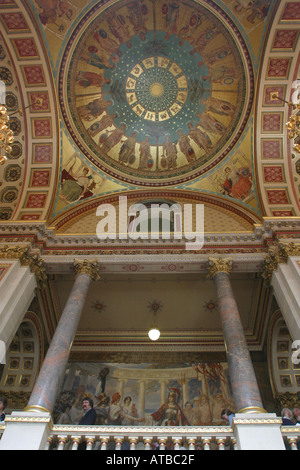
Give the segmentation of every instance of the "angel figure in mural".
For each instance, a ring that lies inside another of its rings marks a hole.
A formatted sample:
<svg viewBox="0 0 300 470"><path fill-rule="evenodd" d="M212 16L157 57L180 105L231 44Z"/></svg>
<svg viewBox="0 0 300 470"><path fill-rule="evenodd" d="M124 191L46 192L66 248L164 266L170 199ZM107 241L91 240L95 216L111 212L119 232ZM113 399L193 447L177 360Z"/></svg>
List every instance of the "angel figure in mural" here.
<svg viewBox="0 0 300 470"><path fill-rule="evenodd" d="M247 21L254 25L255 19L259 19L257 20L262 21L267 17L270 6L271 0L251 0L253 1L245 0L236 0L236 4L234 7L235 11L240 12L246 11L251 13L247 17Z"/></svg>
<svg viewBox="0 0 300 470"><path fill-rule="evenodd" d="M178 403L180 394L179 389L172 387L170 390L168 397L167 402L161 405L159 409L151 415L158 425L163 426L171 426L190 425L182 409Z"/></svg>
<svg viewBox="0 0 300 470"><path fill-rule="evenodd" d="M71 9L68 1L52 0L36 0L38 7L42 10L39 16L41 21L43 25L47 25L49 23L56 24L57 19L65 16L69 21L73 14L73 10Z"/></svg>
<svg viewBox="0 0 300 470"><path fill-rule="evenodd" d="M227 166L225 170L226 178L223 184L223 193L232 197L236 199L243 200L248 196L253 184L252 175L249 168L247 167L240 168L239 170L233 169Z"/></svg>
<svg viewBox="0 0 300 470"><path fill-rule="evenodd" d="M89 169L85 167L79 172L75 173L73 169L76 162L76 156L75 161L69 170L64 169L62 172L61 183L61 189L59 197L63 200L68 203L72 203L91 196L96 185L91 175L89 175Z"/></svg>

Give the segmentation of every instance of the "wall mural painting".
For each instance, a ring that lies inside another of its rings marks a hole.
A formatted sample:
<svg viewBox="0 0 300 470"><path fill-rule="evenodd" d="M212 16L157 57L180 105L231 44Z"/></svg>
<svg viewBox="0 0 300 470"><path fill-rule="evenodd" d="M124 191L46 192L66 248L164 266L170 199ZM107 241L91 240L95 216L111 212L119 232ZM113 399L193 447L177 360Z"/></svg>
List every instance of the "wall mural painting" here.
<svg viewBox="0 0 300 470"><path fill-rule="evenodd" d="M77 424L82 416L82 399L87 396L92 398L97 415L96 425L151 426L199 426L224 424L220 417L222 409L227 408L234 410L234 404L228 376L227 364L213 363L207 364L199 363L180 365L175 367L161 368L154 364L70 363L67 368L62 390L56 402L53 414L55 422L62 424Z"/></svg>
<svg viewBox="0 0 300 470"><path fill-rule="evenodd" d="M246 202L253 196L253 180L252 171L249 166L249 162L244 153L238 150L233 158L212 174L209 178L215 190L215 191L238 200Z"/></svg>
<svg viewBox="0 0 300 470"><path fill-rule="evenodd" d="M94 195L96 191L98 191L105 181L105 177L101 176L98 172L92 171L80 157L75 153L65 162L61 176L59 198L65 203L73 203L85 199Z"/></svg>
<svg viewBox="0 0 300 470"><path fill-rule="evenodd" d="M203 6L191 0L162 2L143 0L121 1L105 10L92 21L90 17L83 21L78 40L70 57L69 50L77 37L72 38L63 61L60 73L61 91L60 101L65 121L81 151L96 165L108 170L116 176L150 181L179 177L219 162L232 147L241 134L251 108L251 92L248 97L245 92L247 83L251 86L253 78L251 61L242 38L236 29L236 41L231 37L235 27L220 8L215 13L209 10L212 6Z"/></svg>

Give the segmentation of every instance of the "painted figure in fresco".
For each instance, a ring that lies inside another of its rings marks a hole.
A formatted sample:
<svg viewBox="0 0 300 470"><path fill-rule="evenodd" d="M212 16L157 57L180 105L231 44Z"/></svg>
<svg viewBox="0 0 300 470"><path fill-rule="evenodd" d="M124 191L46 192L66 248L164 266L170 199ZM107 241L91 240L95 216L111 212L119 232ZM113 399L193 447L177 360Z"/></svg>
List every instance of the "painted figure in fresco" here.
<svg viewBox="0 0 300 470"><path fill-rule="evenodd" d="M148 162L152 159L151 154L150 148L149 137L146 137L145 141L141 142L139 151L140 153L140 160L139 169L144 170L148 169Z"/></svg>
<svg viewBox="0 0 300 470"><path fill-rule="evenodd" d="M110 82L110 80L105 78L103 74L98 74L93 72L87 71L80 71L77 73L76 80L78 85L84 88L86 88L90 86L101 87L107 83L108 85Z"/></svg>
<svg viewBox="0 0 300 470"><path fill-rule="evenodd" d="M64 16L68 19L71 19L73 12L70 6L68 1L52 0L36 0L37 6L43 11L39 15L41 21L44 26L50 23L56 24L57 19Z"/></svg>
<svg viewBox="0 0 300 470"><path fill-rule="evenodd" d="M214 397L212 401L213 424L217 425L221 425L222 424L221 413L224 408L226 408L227 404L222 394L221 393L217 393Z"/></svg>
<svg viewBox="0 0 300 470"><path fill-rule="evenodd" d="M115 66L110 64L108 59L100 57L97 53L98 52L98 48L94 46L89 46L85 52L80 58L80 60L84 61L88 64L93 66L96 67L101 70L110 69L114 69Z"/></svg>
<svg viewBox="0 0 300 470"><path fill-rule="evenodd" d="M220 35L220 32L214 24L211 28L207 29L201 33L198 37L194 37L191 42L192 46L193 44L194 50L190 52L192 56L195 52L197 52L201 55L204 48L205 48L212 39L216 38L219 33Z"/></svg>
<svg viewBox="0 0 300 470"><path fill-rule="evenodd" d="M163 151L167 159L168 170L169 169L173 169L177 167L177 150L176 146L172 141L171 143L169 135L166 135L165 141L163 145Z"/></svg>
<svg viewBox="0 0 300 470"><path fill-rule="evenodd" d="M236 199L242 200L246 198L248 195L252 186L252 176L249 168L247 167L240 168L238 171L229 167L225 169L226 178L223 184L224 194L228 195Z"/></svg>
<svg viewBox="0 0 300 470"><path fill-rule="evenodd" d="M109 26L109 28L113 35L119 40L120 44L125 43L129 49L130 48L132 47L130 40L131 38L131 34L127 25L126 27L126 21L122 15L120 14L116 15L116 14L117 13L113 12L107 17L107 22Z"/></svg>
<svg viewBox="0 0 300 470"><path fill-rule="evenodd" d="M251 0L253 1L245 0L236 0L236 4L234 8L237 12L247 11L251 11L250 15L247 17L247 21L254 25L256 19L263 21L266 17L268 13L271 1L272 0Z"/></svg>
<svg viewBox="0 0 300 470"><path fill-rule="evenodd" d="M191 44L195 37L196 37L197 29L201 26L202 22L202 16L197 12L193 12L190 18L188 23L182 28L180 30L178 34L178 35L181 39L180 43L181 47L183 45L185 40L190 42Z"/></svg>
<svg viewBox="0 0 300 470"><path fill-rule="evenodd" d="M128 408L131 402L131 398L132 397L126 397L124 401L125 405L124 408L121 404L121 396L119 392L117 392L112 396L111 403L109 408L108 417L108 424L117 425L125 425L124 422L129 423L129 420L133 425L133 422L143 422L145 418L139 418L133 414L135 411L135 406L132 410L132 406ZM129 398L130 398L130 402L129 403Z"/></svg>
<svg viewBox="0 0 300 470"><path fill-rule="evenodd" d="M188 162L192 162L196 160L196 156L194 151L190 143L189 137L188 136L183 134L183 133L180 129L178 132L179 137L178 142L179 147L181 151L185 156Z"/></svg>
<svg viewBox="0 0 300 470"><path fill-rule="evenodd" d="M96 422L95 424L99 425L103 425L107 424L108 420L109 412L109 408L110 398L104 393L99 393L101 394L94 397L97 401L97 402L95 406L96 416Z"/></svg>
<svg viewBox="0 0 300 470"><path fill-rule="evenodd" d="M203 148L207 153L212 147L212 143L208 135L202 131L202 130L197 127L194 127L192 123L189 123L188 126L190 130L189 131L189 135L192 140L199 146L197 147Z"/></svg>
<svg viewBox="0 0 300 470"><path fill-rule="evenodd" d="M102 131L112 126L117 116L117 114L112 115L106 114L100 119L101 120L94 123L89 127L88 131L92 137L94 137Z"/></svg>
<svg viewBox="0 0 300 470"><path fill-rule="evenodd" d="M87 197L86 193L94 188L92 176L88 176L89 170L88 168L84 168L80 174L75 174L71 168L68 173L65 169L62 173L62 180L61 189L59 197L66 202L69 203L78 201L83 198Z"/></svg>
<svg viewBox="0 0 300 470"><path fill-rule="evenodd" d="M206 110L209 111L222 115L232 116L233 115L235 110L235 106L229 102L227 101L221 100L217 98L211 97L210 96L207 100L203 100L202 103L206 106Z"/></svg>
<svg viewBox="0 0 300 470"><path fill-rule="evenodd" d="M121 52L119 50L119 45L115 40L108 36L107 32L105 30L101 29L99 31L94 34L94 37L97 42L100 46L100 49L104 51L110 56L116 53L121 56Z"/></svg>
<svg viewBox="0 0 300 470"><path fill-rule="evenodd" d="M208 395L203 394L198 398L200 398L199 403L199 408L201 415L201 419L202 425L208 425L212 423L212 415L210 407Z"/></svg>
<svg viewBox="0 0 300 470"><path fill-rule="evenodd" d="M119 161L125 164L126 163L133 163L135 159L135 154L136 138L137 134L138 133L134 132L131 137L130 135L125 142L123 142L122 146L119 153Z"/></svg>
<svg viewBox="0 0 300 470"><path fill-rule="evenodd" d="M163 4L162 9L162 15L164 16L164 20L165 26L167 33L164 39L168 39L171 34L176 34L177 30L177 23L179 15L179 5L177 1L170 1L172 2L167 2Z"/></svg>
<svg viewBox="0 0 300 470"><path fill-rule="evenodd" d="M208 80L211 82L218 83L225 85L227 84L231 84L235 81L236 77L236 73L235 68L224 65L219 64L215 67L208 67L209 69L209 75L207 76L203 76L203 80L204 82Z"/></svg>
<svg viewBox="0 0 300 470"><path fill-rule="evenodd" d="M105 134L101 135L99 142L99 146L102 150L103 152L108 153L113 147L119 143L124 135L125 128L126 128L125 124L122 124L120 128L117 128L110 132L108 130Z"/></svg>
<svg viewBox="0 0 300 470"><path fill-rule="evenodd" d="M102 98L99 98L83 106L79 106L77 109L79 115L81 119L88 121L91 121L98 117L102 115L105 110L112 104L112 100L106 101Z"/></svg>
<svg viewBox="0 0 300 470"><path fill-rule="evenodd" d="M170 388L170 393L169 393L167 402L162 405L158 410L151 415L158 425L163 426L172 426L189 425L188 421L178 403L179 397L179 390L174 388Z"/></svg>
<svg viewBox="0 0 300 470"><path fill-rule="evenodd" d="M221 60L226 58L232 54L232 50L229 44L226 44L222 47L220 47L212 51L208 52L204 52L202 53L203 63L204 64L208 67L212 66L212 65Z"/></svg>
<svg viewBox="0 0 300 470"><path fill-rule="evenodd" d="M140 36L141 40L145 41L147 32L147 28L145 23L147 19L146 17L148 13L148 9L146 4L140 5L139 1L130 1L127 5L127 7L129 14L127 17L133 26L134 34Z"/></svg>
<svg viewBox="0 0 300 470"><path fill-rule="evenodd" d="M207 112L206 111L201 114L197 112L197 117L199 118L199 122L198 125L208 132L222 134L224 133L226 129L224 125L217 120Z"/></svg>
<svg viewBox="0 0 300 470"><path fill-rule="evenodd" d="M124 417L123 417L122 421L122 425L124 426L128 426L137 424L144 421L144 418L139 418L138 415L135 404L132 401L132 400L131 396L126 396L124 399L122 409Z"/></svg>

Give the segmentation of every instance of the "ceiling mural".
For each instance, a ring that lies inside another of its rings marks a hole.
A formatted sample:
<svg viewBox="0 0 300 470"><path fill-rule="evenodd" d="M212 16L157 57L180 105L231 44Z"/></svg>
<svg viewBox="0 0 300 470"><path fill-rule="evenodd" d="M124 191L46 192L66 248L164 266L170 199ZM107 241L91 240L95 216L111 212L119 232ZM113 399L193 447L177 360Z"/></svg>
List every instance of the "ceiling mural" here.
<svg viewBox="0 0 300 470"><path fill-rule="evenodd" d="M185 192L198 194L200 198L215 197L227 207L236 204L254 220L264 215L298 215L299 193L299 157L288 150L284 124L288 116L283 99L289 99L292 92L290 79L297 80L298 74L297 62L300 13L295 2L227 0L215 2L211 0L134 0L130 1L40 0L0 0L0 19L2 27L2 49L13 66L8 68L12 75L8 105L21 125L13 158L1 168L1 177L7 174L9 164L19 165L21 169L16 185L8 181L1 188L0 201L1 217L7 220L47 220L55 225L57 220L68 219L77 207L82 214L95 203L115 195L148 190L173 191L177 199ZM14 97L25 111L22 116L12 108ZM31 148L33 152L28 162L22 153ZM268 61L263 57L264 47L268 49ZM278 93L278 100L271 99L271 93ZM36 106L37 97L42 106Z"/></svg>
<svg viewBox="0 0 300 470"><path fill-rule="evenodd" d="M162 3L146 1L119 2L106 10L102 15L95 14L95 19L91 22L89 13L76 31L66 49L60 75L61 105L66 124L82 153L97 166L121 180L142 184L151 181L152 185L182 182L205 172L225 157L241 134L251 108L253 93L253 78L252 65L245 45L236 30L236 42L234 38L235 27L218 7L213 13L192 1Z"/></svg>

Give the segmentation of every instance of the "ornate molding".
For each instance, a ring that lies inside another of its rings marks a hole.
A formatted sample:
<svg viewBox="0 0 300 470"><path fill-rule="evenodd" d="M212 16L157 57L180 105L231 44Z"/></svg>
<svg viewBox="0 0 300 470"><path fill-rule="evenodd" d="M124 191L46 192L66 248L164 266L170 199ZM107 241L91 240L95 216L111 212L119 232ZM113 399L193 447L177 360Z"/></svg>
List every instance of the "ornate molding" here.
<svg viewBox="0 0 300 470"><path fill-rule="evenodd" d="M294 393L288 392L284 392L286 393L277 393L276 397L276 401L280 409L285 408L289 408L291 409L300 407L300 392Z"/></svg>
<svg viewBox="0 0 300 470"><path fill-rule="evenodd" d="M76 274L86 274L91 277L91 279L95 281L100 280L100 271L99 266L97 260L85 260L75 259L74 262L74 266Z"/></svg>
<svg viewBox="0 0 300 470"><path fill-rule="evenodd" d="M226 273L229 275L231 274L233 261L232 258L219 258L217 259L213 258L209 258L208 263L209 264L208 271L208 278L214 278L215 275L219 273Z"/></svg>
<svg viewBox="0 0 300 470"><path fill-rule="evenodd" d="M47 275L44 260L40 258L39 254L30 252L30 246L12 246L6 245L0 248L0 259L19 260L22 266L29 266L31 272L35 275L38 287L40 288L44 288L46 284L47 280Z"/></svg>
<svg viewBox="0 0 300 470"><path fill-rule="evenodd" d="M269 249L269 254L265 257L264 266L262 277L268 281L271 279L273 272L276 272L279 264L286 264L290 256L300 256L300 245L293 242L288 243L278 243L277 247Z"/></svg>

